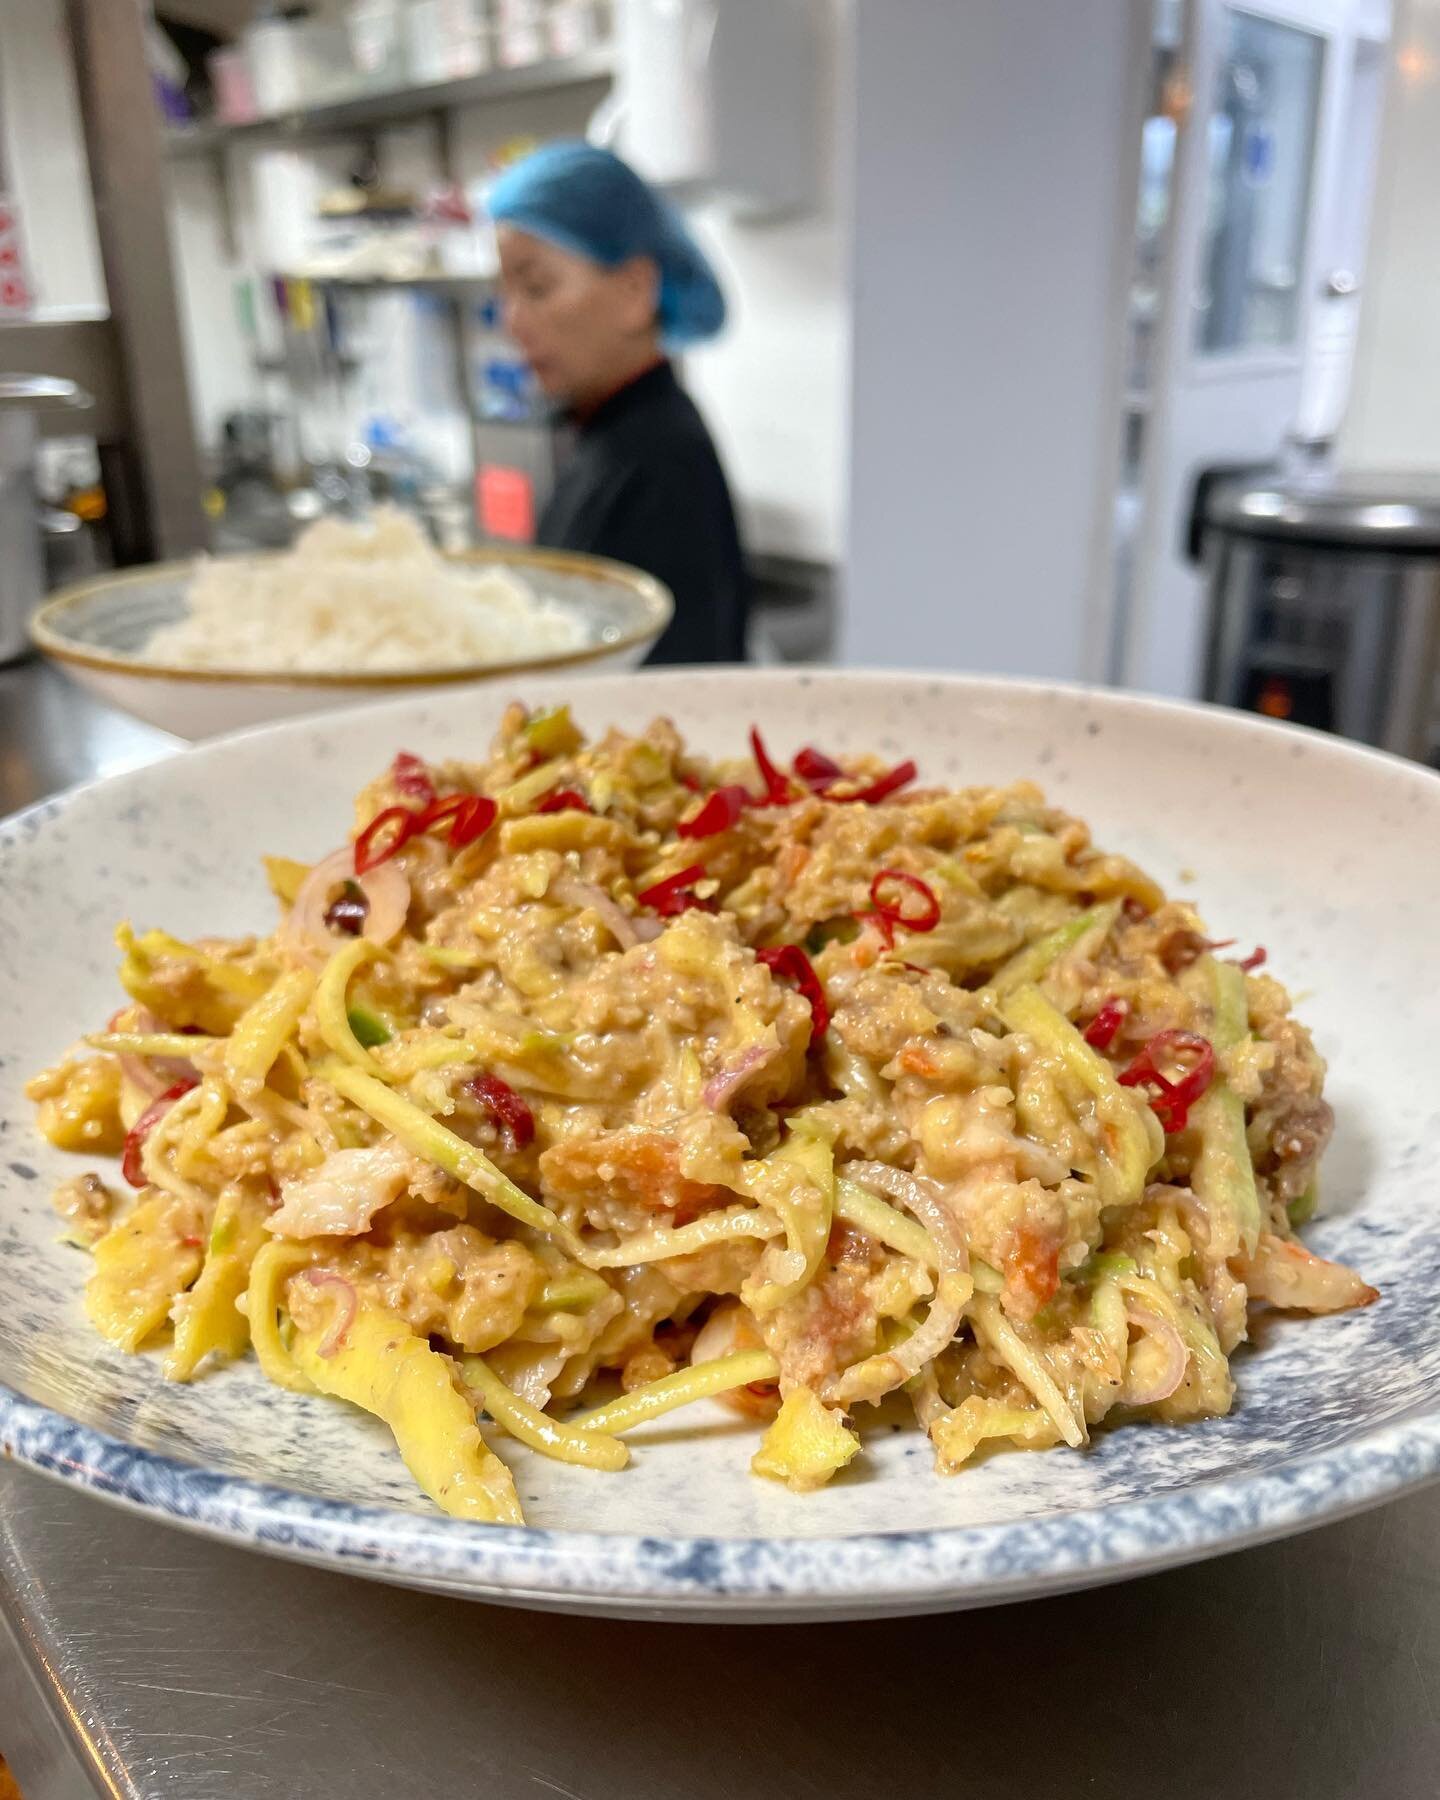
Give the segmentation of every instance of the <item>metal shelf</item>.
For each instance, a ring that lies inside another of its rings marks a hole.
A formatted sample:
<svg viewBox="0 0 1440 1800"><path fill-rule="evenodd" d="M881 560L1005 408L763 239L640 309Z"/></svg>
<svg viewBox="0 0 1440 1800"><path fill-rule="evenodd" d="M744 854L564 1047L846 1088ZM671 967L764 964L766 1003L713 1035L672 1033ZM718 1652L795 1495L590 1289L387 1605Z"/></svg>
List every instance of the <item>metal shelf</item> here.
<svg viewBox="0 0 1440 1800"><path fill-rule="evenodd" d="M288 282L306 281L313 287L349 292L406 291L424 292L453 299L468 299L492 291L496 285L496 277L479 275L463 276L437 274L403 277L328 275L289 271L279 277Z"/></svg>
<svg viewBox="0 0 1440 1800"><path fill-rule="evenodd" d="M165 136L166 154L172 157L206 156L234 144L271 140L294 142L347 136L481 102L569 87L611 78L614 67L612 50L606 45L568 57L489 71L459 80L374 92L266 117L244 124L207 123L170 130Z"/></svg>

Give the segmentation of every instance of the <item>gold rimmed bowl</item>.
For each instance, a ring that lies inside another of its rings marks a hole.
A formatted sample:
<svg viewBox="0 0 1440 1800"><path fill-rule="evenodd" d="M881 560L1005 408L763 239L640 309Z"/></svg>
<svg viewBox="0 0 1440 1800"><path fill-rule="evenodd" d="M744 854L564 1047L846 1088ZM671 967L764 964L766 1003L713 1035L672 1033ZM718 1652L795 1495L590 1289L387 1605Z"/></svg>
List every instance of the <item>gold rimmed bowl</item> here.
<svg viewBox="0 0 1440 1800"><path fill-rule="evenodd" d="M542 597L572 612L581 623L585 640L578 646L505 661L424 665L404 669L311 671L179 666L148 657L146 647L160 629L182 620L199 563L189 561L152 565L85 582L58 593L37 611L30 629L36 646L97 697L146 722L191 740L413 690L508 679L519 674L572 668L576 673L632 667L640 662L674 614L670 590L652 577L617 561L569 552L488 547L447 557L447 562L462 570L501 566L522 578Z"/></svg>

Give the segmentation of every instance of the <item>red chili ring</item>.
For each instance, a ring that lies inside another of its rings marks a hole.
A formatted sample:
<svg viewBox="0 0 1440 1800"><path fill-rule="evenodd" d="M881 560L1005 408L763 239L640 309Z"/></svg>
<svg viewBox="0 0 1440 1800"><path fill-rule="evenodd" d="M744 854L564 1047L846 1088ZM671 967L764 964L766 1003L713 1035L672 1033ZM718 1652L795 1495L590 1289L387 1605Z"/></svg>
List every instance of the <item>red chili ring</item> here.
<svg viewBox="0 0 1440 1800"><path fill-rule="evenodd" d="M357 875L362 875L393 857L418 830L423 829L419 821L422 816L401 805L384 809L374 817L356 839L354 847L354 870ZM392 835L384 835L388 826Z"/></svg>
<svg viewBox="0 0 1440 1800"><path fill-rule="evenodd" d="M654 911L664 918L675 917L690 909L716 911L714 900L704 900L693 892L693 883L706 877L705 867L698 865L691 865L636 894L637 903Z"/></svg>
<svg viewBox="0 0 1440 1800"><path fill-rule="evenodd" d="M894 926L903 926L910 931L924 933L935 929L941 918L941 903L928 884L918 877L900 869L886 868L877 872L870 885L870 898L876 915L884 922L882 931L892 945ZM923 911L907 916L898 903L885 901L880 890L886 881L897 883L920 895L924 903Z"/></svg>
<svg viewBox="0 0 1440 1800"><path fill-rule="evenodd" d="M584 795L574 788L558 788L549 792L536 806L535 812L542 815L570 811L575 811L587 814L593 813L593 809Z"/></svg>
<svg viewBox="0 0 1440 1800"><path fill-rule="evenodd" d="M756 727L752 727L749 736L752 753L766 791L756 804L763 806L788 805L794 798L791 781L778 767L770 756Z"/></svg>
<svg viewBox="0 0 1440 1800"><path fill-rule="evenodd" d="M799 751L793 760L793 768L797 777L815 792L822 795L838 781L844 779L845 775L843 768L825 753L811 746L806 746Z"/></svg>
<svg viewBox="0 0 1440 1800"><path fill-rule="evenodd" d="M917 773L917 764L908 759L856 793L841 797L847 802L875 804L887 798L893 793L913 781Z"/></svg>
<svg viewBox="0 0 1440 1800"><path fill-rule="evenodd" d="M729 784L716 789L708 796L699 811L693 817L680 821L676 827L677 835L687 838L702 838L712 836L731 828L737 823L742 814L753 802L748 790L737 784Z"/></svg>
<svg viewBox="0 0 1440 1800"><path fill-rule="evenodd" d="M1129 1002L1119 997L1111 997L1104 1002L1083 1033L1086 1043L1099 1050L1109 1049L1130 1011Z"/></svg>
<svg viewBox="0 0 1440 1800"><path fill-rule="evenodd" d="M487 795L465 796L463 805L455 812L448 837L452 849L460 850L484 835L494 823L498 810L496 802Z"/></svg>
<svg viewBox="0 0 1440 1800"><path fill-rule="evenodd" d="M756 951L757 960L777 975L792 982L801 996L809 1003L812 1016L811 1047L823 1036L830 1022L829 1008L821 982L809 958L798 945L791 944Z"/></svg>
<svg viewBox="0 0 1440 1800"><path fill-rule="evenodd" d="M1159 1092L1150 1097L1150 1104L1168 1134L1185 1129L1190 1107L1206 1092L1214 1078L1216 1063L1213 1047L1208 1040L1196 1034L1176 1029L1166 1029L1151 1037L1117 1079L1124 1086L1154 1086ZM1175 1057L1182 1053L1195 1056L1195 1060L1178 1081L1172 1081L1160 1071L1156 1063L1161 1056Z"/></svg>

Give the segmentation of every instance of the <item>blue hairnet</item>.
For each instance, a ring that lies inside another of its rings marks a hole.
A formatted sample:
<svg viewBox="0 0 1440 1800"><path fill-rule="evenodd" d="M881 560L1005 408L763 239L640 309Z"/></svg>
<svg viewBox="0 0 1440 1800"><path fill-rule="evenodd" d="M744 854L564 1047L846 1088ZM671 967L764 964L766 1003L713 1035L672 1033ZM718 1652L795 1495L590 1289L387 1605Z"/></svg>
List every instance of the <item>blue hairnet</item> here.
<svg viewBox="0 0 1440 1800"><path fill-rule="evenodd" d="M604 266L612 268L639 254L654 259L659 272L658 323L663 340L681 347L716 335L725 323L725 301L713 271L675 209L615 154L580 141L549 143L501 173L486 202L493 219L515 227Z"/></svg>

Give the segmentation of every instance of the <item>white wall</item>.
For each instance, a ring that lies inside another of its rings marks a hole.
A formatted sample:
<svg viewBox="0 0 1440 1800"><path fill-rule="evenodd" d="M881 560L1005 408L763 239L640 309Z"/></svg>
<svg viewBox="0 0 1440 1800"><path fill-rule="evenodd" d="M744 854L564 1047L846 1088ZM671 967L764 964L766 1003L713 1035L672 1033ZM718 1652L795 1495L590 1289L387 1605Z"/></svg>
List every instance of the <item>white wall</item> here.
<svg viewBox="0 0 1440 1800"><path fill-rule="evenodd" d="M32 280L37 294L37 316L103 315L108 307L62 0L0 0L0 117L6 184L19 196Z"/></svg>
<svg viewBox="0 0 1440 1800"><path fill-rule="evenodd" d="M686 381L715 433L737 501L746 542L752 550L838 563L844 548L843 506L847 474L850 320L848 233L843 166L849 143L849 88L854 9L848 0L826 0L815 9L821 39L818 66L818 196L814 209L794 218L750 221L719 204L691 209L691 223L723 281L731 307L731 323L722 338L686 356Z"/></svg>
<svg viewBox="0 0 1440 1800"><path fill-rule="evenodd" d="M1369 254L1364 281L1352 400L1340 437L1341 460L1351 466L1375 469L1440 470L1440 0L1399 0L1395 17L1390 80Z"/></svg>
<svg viewBox="0 0 1440 1800"><path fill-rule="evenodd" d="M1110 578L1109 519L1120 446L1119 383L1126 279L1131 257L1149 15L1143 0L860 0L856 11L851 461L843 650L846 661L1076 677L1099 669Z"/></svg>

